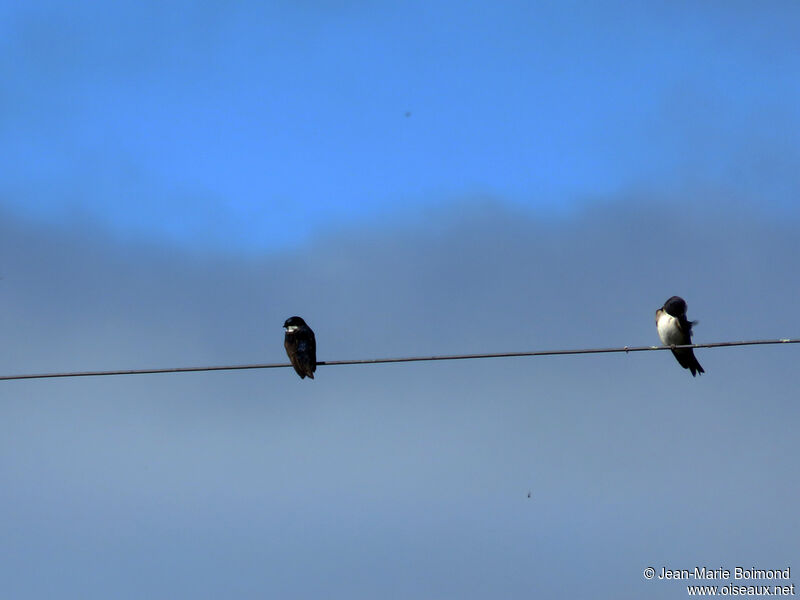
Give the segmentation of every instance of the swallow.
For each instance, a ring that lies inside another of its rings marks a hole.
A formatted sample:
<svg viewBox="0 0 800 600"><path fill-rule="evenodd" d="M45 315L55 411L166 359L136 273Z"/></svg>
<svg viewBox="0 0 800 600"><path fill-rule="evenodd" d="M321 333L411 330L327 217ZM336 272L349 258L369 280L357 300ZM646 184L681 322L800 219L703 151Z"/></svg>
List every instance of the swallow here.
<svg viewBox="0 0 800 600"><path fill-rule="evenodd" d="M677 296L673 296L666 301L663 307L656 311L655 318L659 337L663 345L668 346L687 345L691 344L692 327L698 321L688 321L686 316L687 304L683 299ZM689 369L693 377L699 372L701 374L705 372L697 360L692 348L680 349L673 348L672 353L683 368Z"/></svg>
<svg viewBox="0 0 800 600"><path fill-rule="evenodd" d="M293 316L286 320L283 326L285 330L284 346L291 363L298 375L302 378L308 377L313 380L316 367L316 343L314 333L301 317Z"/></svg>

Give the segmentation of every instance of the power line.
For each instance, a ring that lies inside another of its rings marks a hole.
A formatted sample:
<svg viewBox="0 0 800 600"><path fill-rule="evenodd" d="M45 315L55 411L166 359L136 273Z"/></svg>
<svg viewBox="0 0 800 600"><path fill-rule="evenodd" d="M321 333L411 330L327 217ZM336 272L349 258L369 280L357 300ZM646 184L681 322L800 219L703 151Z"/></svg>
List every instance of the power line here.
<svg viewBox="0 0 800 600"><path fill-rule="evenodd" d="M316 363L320 366L327 366L434 361L495 358L613 353L623 353L695 348L709 348L800 343L800 339L782 339L723 342L670 346L630 346L607 348L556 350L471 354L366 359L320 361ZM85 371L8 375L0 376L0 380L13 380L96 376L153 374L254 369L262 369L291 367L290 363L267 363L235 365L116 370L104 371Z"/></svg>

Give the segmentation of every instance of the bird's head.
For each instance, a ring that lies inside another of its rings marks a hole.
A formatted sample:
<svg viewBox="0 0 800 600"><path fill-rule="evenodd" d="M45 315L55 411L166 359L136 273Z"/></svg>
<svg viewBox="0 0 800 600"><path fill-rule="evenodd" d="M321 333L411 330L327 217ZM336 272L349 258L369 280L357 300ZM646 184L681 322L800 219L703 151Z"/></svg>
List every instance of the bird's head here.
<svg viewBox="0 0 800 600"><path fill-rule="evenodd" d="M681 297L673 296L666 301L663 308L671 317L679 317L686 314L687 308L687 304Z"/></svg>
<svg viewBox="0 0 800 600"><path fill-rule="evenodd" d="M292 332L302 327L307 327L306 323L301 317L297 316L293 316L286 320L283 326L287 332Z"/></svg>

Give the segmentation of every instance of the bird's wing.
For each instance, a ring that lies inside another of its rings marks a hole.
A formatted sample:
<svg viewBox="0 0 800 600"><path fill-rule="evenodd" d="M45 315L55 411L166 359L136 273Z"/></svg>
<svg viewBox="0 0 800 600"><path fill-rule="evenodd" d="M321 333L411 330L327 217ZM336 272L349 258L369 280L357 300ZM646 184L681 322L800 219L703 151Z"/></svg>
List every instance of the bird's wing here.
<svg viewBox="0 0 800 600"><path fill-rule="evenodd" d="M678 328L681 332L686 341L685 343L691 343L692 328L693 322L687 320L685 314L677 318L676 322Z"/></svg>
<svg viewBox="0 0 800 600"><path fill-rule="evenodd" d="M316 343L313 331L309 330L303 336L298 339L297 344L297 350L312 357L316 358Z"/></svg>

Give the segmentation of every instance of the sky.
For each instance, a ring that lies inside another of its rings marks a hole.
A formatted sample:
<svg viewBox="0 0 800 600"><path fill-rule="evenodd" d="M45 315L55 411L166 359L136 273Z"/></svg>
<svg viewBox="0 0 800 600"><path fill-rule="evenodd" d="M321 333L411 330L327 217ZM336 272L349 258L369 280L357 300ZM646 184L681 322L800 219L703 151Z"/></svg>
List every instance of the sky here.
<svg viewBox="0 0 800 600"><path fill-rule="evenodd" d="M569 215L583 206L654 182L679 190L683 184L727 184L731 190L761 195L766 180L772 211L796 213L797 186L788 182L798 161L796 136L800 114L800 56L795 35L800 19L797 3L685 2L400 2L119 2L108 5L80 2L2 3L0 10L0 68L4 74L0 123L1 195L12 210L49 223L84 217L126 238L154 237L172 243L213 246L234 251L297 248L333 227L374 225L386 219L413 219L424 206L457 204L466 196L494 197L538 213Z"/></svg>
<svg viewBox="0 0 800 600"><path fill-rule="evenodd" d="M300 2L285 3L0 3L0 364L3 373L282 362L282 321L301 314L317 333L320 360L656 344L654 311L674 293L686 298L697 342L798 337L800 144L800 12L794 3L441 3ZM706 374L694 379L667 352L318 368L315 381L300 380L290 369L0 382L0 581L12 598L309 598L682 597L681 583L643 579L646 566L800 568L796 500L800 492L796 345L697 350Z"/></svg>

